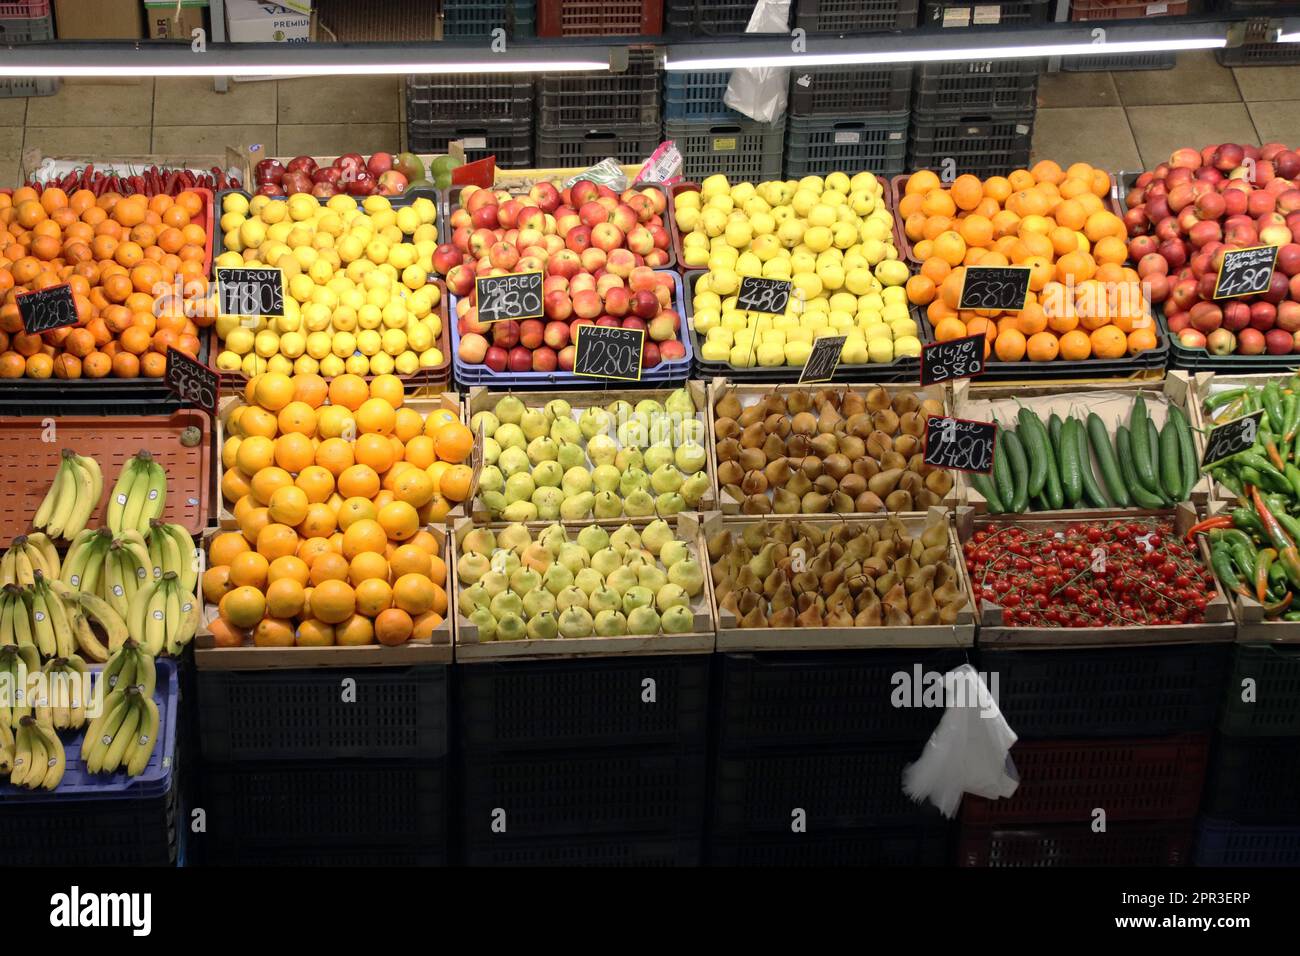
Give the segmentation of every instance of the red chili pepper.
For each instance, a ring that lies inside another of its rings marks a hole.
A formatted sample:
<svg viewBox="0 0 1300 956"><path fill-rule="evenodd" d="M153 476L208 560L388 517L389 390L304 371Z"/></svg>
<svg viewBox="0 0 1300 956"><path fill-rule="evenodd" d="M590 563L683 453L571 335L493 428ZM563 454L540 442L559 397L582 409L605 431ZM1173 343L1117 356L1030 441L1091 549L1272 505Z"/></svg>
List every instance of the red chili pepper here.
<svg viewBox="0 0 1300 956"><path fill-rule="evenodd" d="M237 177L231 177L228 184L228 188L236 190L242 189L242 181Z"/></svg>
<svg viewBox="0 0 1300 956"><path fill-rule="evenodd" d="M1192 541L1196 535L1217 529L1227 529L1233 527L1233 522L1230 515L1218 515L1203 520L1189 528L1185 536L1185 540Z"/></svg>
<svg viewBox="0 0 1300 956"><path fill-rule="evenodd" d="M175 171L168 175L162 190L163 194L170 196L174 194L174 188L178 180L178 175Z"/></svg>
<svg viewBox="0 0 1300 956"><path fill-rule="evenodd" d="M1275 442L1270 437L1265 443L1265 447L1267 451L1269 459L1280 471L1285 469L1285 463Z"/></svg>
<svg viewBox="0 0 1300 956"><path fill-rule="evenodd" d="M1260 549L1257 556L1255 580L1255 597L1261 604L1266 603L1268 592L1268 577L1269 569L1277 556L1277 551L1271 548Z"/></svg>
<svg viewBox="0 0 1300 956"><path fill-rule="evenodd" d="M94 164L88 163L82 173L82 184L83 188L88 188L92 177L94 174Z"/></svg>

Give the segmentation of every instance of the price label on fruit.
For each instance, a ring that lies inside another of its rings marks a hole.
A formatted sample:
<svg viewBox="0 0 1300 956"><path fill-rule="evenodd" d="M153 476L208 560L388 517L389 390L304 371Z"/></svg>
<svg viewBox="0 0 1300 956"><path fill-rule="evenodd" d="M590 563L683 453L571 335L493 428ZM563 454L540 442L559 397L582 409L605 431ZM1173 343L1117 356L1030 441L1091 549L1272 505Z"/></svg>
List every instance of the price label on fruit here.
<svg viewBox="0 0 1300 956"><path fill-rule="evenodd" d="M996 425L992 423L939 416L930 416L926 422L924 453L924 462L935 467L987 474L992 472L996 439Z"/></svg>
<svg viewBox="0 0 1300 956"><path fill-rule="evenodd" d="M985 334L978 334L924 346L921 356L921 368L920 381L923 386L942 383L947 381L978 376L985 372Z"/></svg>
<svg viewBox="0 0 1300 956"><path fill-rule="evenodd" d="M1279 247L1270 245L1225 251L1218 273L1213 298L1218 300L1266 292L1270 287Z"/></svg>
<svg viewBox="0 0 1300 956"><path fill-rule="evenodd" d="M216 272L220 313L225 315L282 317L284 313L284 275L279 269L265 268L218 268Z"/></svg>
<svg viewBox="0 0 1300 956"><path fill-rule="evenodd" d="M168 347L165 383L185 404L195 406L216 415L219 392L219 379L215 371L173 347Z"/></svg>
<svg viewBox="0 0 1300 956"><path fill-rule="evenodd" d="M815 340L797 384L826 382L831 380L838 365L847 336L826 336Z"/></svg>
<svg viewBox="0 0 1300 956"><path fill-rule="evenodd" d="M17 303L24 330L31 335L46 331L76 324L78 320L73 292L69 284L64 284L17 295Z"/></svg>
<svg viewBox="0 0 1300 956"><path fill-rule="evenodd" d="M785 313L792 288L791 281L748 276L741 278L737 298L737 310L779 315Z"/></svg>
<svg viewBox="0 0 1300 956"><path fill-rule="evenodd" d="M573 373L577 375L640 382L645 330L584 324L577 327Z"/></svg>
<svg viewBox="0 0 1300 956"><path fill-rule="evenodd" d="M966 270L959 305L960 309L1005 311L1018 312L1024 309L1032 270L1026 266L986 267L970 266Z"/></svg>
<svg viewBox="0 0 1300 956"><path fill-rule="evenodd" d="M1262 410L1228 422L1213 429L1210 433L1202 460L1201 470L1204 471L1232 456L1248 450L1255 445L1264 412Z"/></svg>
<svg viewBox="0 0 1300 956"><path fill-rule="evenodd" d="M541 318L543 314L543 273L539 270L529 272L497 276L476 277L475 284L478 321L485 324L505 320L519 320Z"/></svg>

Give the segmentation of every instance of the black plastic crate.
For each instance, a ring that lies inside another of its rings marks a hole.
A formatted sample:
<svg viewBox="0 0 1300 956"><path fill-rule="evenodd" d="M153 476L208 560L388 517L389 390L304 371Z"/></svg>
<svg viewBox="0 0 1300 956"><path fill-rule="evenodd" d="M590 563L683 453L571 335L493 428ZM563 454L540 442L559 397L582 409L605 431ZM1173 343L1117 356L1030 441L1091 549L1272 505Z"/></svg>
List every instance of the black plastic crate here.
<svg viewBox="0 0 1300 956"><path fill-rule="evenodd" d="M798 117L871 113L890 113L908 109L912 91L912 68L905 65L878 67L835 67L804 71L796 70L791 72L789 91L789 112L792 117Z"/></svg>
<svg viewBox="0 0 1300 956"><path fill-rule="evenodd" d="M407 145L410 150L420 153L446 153L450 141L462 140L467 162L473 162L491 156L495 157L497 168L524 169L532 167L533 153L532 123L530 119L519 121L503 121L486 123L467 120L452 124L408 120Z"/></svg>
<svg viewBox="0 0 1300 956"><path fill-rule="evenodd" d="M1171 69L1176 66L1177 54L1170 52L1149 52L1149 53L1062 57L1061 68L1064 72L1116 72Z"/></svg>
<svg viewBox="0 0 1300 956"><path fill-rule="evenodd" d="M1227 683L1220 729L1224 734L1241 737L1300 737L1300 645L1240 644L1235 647L1234 658ZM1253 681L1253 702L1243 701L1243 683L1248 680Z"/></svg>
<svg viewBox="0 0 1300 956"><path fill-rule="evenodd" d="M1215 55L1219 65L1226 67L1238 67L1300 64L1300 49L1296 43L1246 43L1241 46L1216 50Z"/></svg>
<svg viewBox="0 0 1300 956"><path fill-rule="evenodd" d="M261 671L200 671L197 682L203 760L213 762L358 759L369 760L435 760L446 755L448 748L448 665L437 664L395 668L318 669L290 668ZM355 681L355 702L343 701L342 680Z"/></svg>
<svg viewBox="0 0 1300 956"><path fill-rule="evenodd" d="M609 157L613 157L623 164L636 165L649 158L660 142L660 129L657 125L637 127L567 130L556 132L536 129L534 160L538 168L590 167Z"/></svg>
<svg viewBox="0 0 1300 956"><path fill-rule="evenodd" d="M664 138L674 141L683 159L683 176L688 180L699 181L710 175L722 174L732 181L758 182L781 178L781 161L786 125L784 120L769 124L746 120L717 122L718 121L667 121L664 128Z"/></svg>
<svg viewBox="0 0 1300 956"><path fill-rule="evenodd" d="M944 822L930 826L891 827L755 836L712 841L705 852L710 866L944 866L950 862L953 828Z"/></svg>
<svg viewBox="0 0 1300 956"><path fill-rule="evenodd" d="M1190 865L1194 830L1192 823L1114 823L1103 832L1093 832L1090 820L1077 823L1056 825L994 826L963 825L960 834L957 863L964 867L1035 867L1040 868L1090 866L1158 867Z"/></svg>
<svg viewBox="0 0 1300 956"><path fill-rule="evenodd" d="M467 848L464 862L471 866L567 867L571 866L618 867L675 867L698 866L702 858L701 840L697 837L662 836L657 834L621 835L593 839L565 837L534 841L487 842Z"/></svg>
<svg viewBox="0 0 1300 956"><path fill-rule="evenodd" d="M906 157L909 120L907 111L864 117L851 115L807 117L792 117L789 121L785 147L785 176L791 180L810 175L826 175L835 171L848 172L869 171L882 176L891 176L902 172Z"/></svg>
<svg viewBox="0 0 1300 956"><path fill-rule="evenodd" d="M1045 22L1051 19L1051 0L1002 0L998 2L972 2L968 0L925 0L921 21L921 27L945 29L960 28L993 28Z"/></svg>
<svg viewBox="0 0 1300 956"><path fill-rule="evenodd" d="M386 849L399 853L439 850L446 842L448 819L448 759L425 763L410 761L378 761L284 762L271 766L263 764L203 765L202 787L206 830L197 836L210 860L223 860L243 853L340 854Z"/></svg>
<svg viewBox="0 0 1300 956"><path fill-rule="evenodd" d="M997 680L997 700L1007 722L1021 739L1068 738L1146 737L1213 730L1223 684L1228 671L1231 649L1230 645L1184 645L1036 651L978 650L978 668Z"/></svg>
<svg viewBox="0 0 1300 956"><path fill-rule="evenodd" d="M1030 110L1018 115L995 115L987 113L955 115L923 115L914 111L911 119L908 168L940 170L948 163L955 163L957 173L970 173L983 177L1006 174L1015 169L1028 167L1035 110Z"/></svg>
<svg viewBox="0 0 1300 956"><path fill-rule="evenodd" d="M445 866L450 863L446 847L393 846L387 847L269 847L221 846L206 852L203 863L212 865L235 866L328 867L422 867Z"/></svg>
<svg viewBox="0 0 1300 956"><path fill-rule="evenodd" d="M575 129L581 130L610 127L657 126L660 121L660 81L653 49L634 49L629 52L627 67L623 72L541 74L536 83L538 129L548 134Z"/></svg>
<svg viewBox="0 0 1300 956"><path fill-rule="evenodd" d="M461 832L466 849L563 837L652 833L679 838L701 838L705 803L706 763L704 750L663 749L596 752L591 750L548 751L524 755L465 756L462 772L463 792Z"/></svg>
<svg viewBox="0 0 1300 956"><path fill-rule="evenodd" d="M789 833L796 808L805 811L808 832L938 822L942 816L930 803L916 804L902 792L902 770L921 756L924 743L872 744L830 751L781 751L733 757L719 754L714 785L712 833L722 835Z"/></svg>
<svg viewBox="0 0 1300 956"><path fill-rule="evenodd" d="M445 39L489 38L494 29L505 29L509 38L528 38L536 35L536 14L534 0L442 0L443 25L442 32Z"/></svg>
<svg viewBox="0 0 1300 956"><path fill-rule="evenodd" d="M699 36L728 36L743 35L757 5L756 0L666 0L665 17L665 27L667 32L694 39Z"/></svg>
<svg viewBox="0 0 1300 956"><path fill-rule="evenodd" d="M718 655L716 745L721 754L745 754L773 748L810 747L850 747L871 742L906 741L920 746L930 736L942 715L942 709L913 706L912 690L924 683L926 673L946 674L966 661L960 650L881 650L866 651L778 652Z"/></svg>
<svg viewBox="0 0 1300 956"><path fill-rule="evenodd" d="M1227 821L1206 818L1201 821L1197 836L1196 865L1206 867L1300 867L1300 826L1246 826Z"/></svg>
<svg viewBox="0 0 1300 956"><path fill-rule="evenodd" d="M1203 808L1205 813L1242 823L1261 824L1300 824L1300 737L1236 737L1220 736L1213 754Z"/></svg>
<svg viewBox="0 0 1300 956"><path fill-rule="evenodd" d="M9 866L172 866L178 857L177 827L189 824L178 816L178 781L174 773L172 786L164 795L149 799L114 799L32 803L6 803L0 807L0 855Z"/></svg>
<svg viewBox="0 0 1300 956"><path fill-rule="evenodd" d="M919 65L915 72L914 114L926 118L933 113L959 111L965 113L976 113L1031 110L1035 108L1038 77L1044 66L1040 59L1001 59L997 60L940 62Z"/></svg>
<svg viewBox="0 0 1300 956"><path fill-rule="evenodd" d="M796 0L794 26L810 33L847 33L884 32L909 29L917 25L919 0Z"/></svg>
<svg viewBox="0 0 1300 956"><path fill-rule="evenodd" d="M1268 354L1245 355L1236 353L1220 357L1210 354L1206 348L1189 348L1180 343L1177 336L1170 333L1162 307L1157 306L1154 310L1157 323L1157 334L1167 340L1169 354L1168 367L1190 372L1211 371L1221 374L1253 374L1275 372L1289 372L1297 366L1293 354L1272 355Z"/></svg>
<svg viewBox="0 0 1300 956"><path fill-rule="evenodd" d="M526 74L425 74L405 77L406 115L408 123L416 122L448 125L466 121L479 123L531 121L534 109L534 83Z"/></svg>
<svg viewBox="0 0 1300 956"><path fill-rule="evenodd" d="M457 709L461 743L466 753L532 751L581 747L624 748L664 745L704 746L707 721L710 662L709 654L634 658L557 660L525 662L481 662L458 670ZM644 700L649 691L654 695L654 702Z"/></svg>

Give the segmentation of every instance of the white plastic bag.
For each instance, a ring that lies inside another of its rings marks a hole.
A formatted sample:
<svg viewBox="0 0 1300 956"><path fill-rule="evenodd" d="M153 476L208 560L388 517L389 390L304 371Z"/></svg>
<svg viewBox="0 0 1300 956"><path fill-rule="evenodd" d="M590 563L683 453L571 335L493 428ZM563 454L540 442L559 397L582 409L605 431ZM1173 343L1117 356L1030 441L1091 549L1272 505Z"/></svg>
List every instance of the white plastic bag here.
<svg viewBox="0 0 1300 956"><path fill-rule="evenodd" d="M1018 787L1019 779L1009 752L1017 737L1005 720L986 684L969 663L945 675L946 709L940 723L927 742L920 758L903 770L903 789L918 804L928 799L948 818L954 817L965 792L988 798L1011 797Z"/></svg>
<svg viewBox="0 0 1300 956"><path fill-rule="evenodd" d="M782 117L786 109L789 69L780 67L740 68L732 72L724 98L724 104L760 122L770 123ZM746 33L777 33L788 34L791 0L757 0Z"/></svg>

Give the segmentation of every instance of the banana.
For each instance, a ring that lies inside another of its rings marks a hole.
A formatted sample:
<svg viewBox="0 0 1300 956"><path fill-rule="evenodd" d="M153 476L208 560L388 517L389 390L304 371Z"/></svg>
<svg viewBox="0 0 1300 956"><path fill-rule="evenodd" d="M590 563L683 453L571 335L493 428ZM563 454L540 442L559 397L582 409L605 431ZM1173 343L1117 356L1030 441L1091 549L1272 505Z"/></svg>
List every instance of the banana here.
<svg viewBox="0 0 1300 956"><path fill-rule="evenodd" d="M33 587L25 592L24 597L31 614L32 628L36 643L42 657L47 658L57 656L58 646L54 632L53 624L43 590Z"/></svg>
<svg viewBox="0 0 1300 956"><path fill-rule="evenodd" d="M109 499L105 512L105 523L111 533L115 535L123 528L125 509L129 501L131 491L140 471L141 460L138 456L134 456L123 465Z"/></svg>
<svg viewBox="0 0 1300 956"><path fill-rule="evenodd" d="M112 541L112 535L105 531L103 535L93 540L90 558L84 570L80 590L84 593L94 594L103 597L101 593L104 583L105 556Z"/></svg>
<svg viewBox="0 0 1300 956"><path fill-rule="evenodd" d="M21 784L28 789L38 789L42 784L47 767L48 756L45 738L38 730L38 721L33 717L23 717L23 724L27 727L29 735L30 757L29 766Z"/></svg>
<svg viewBox="0 0 1300 956"><path fill-rule="evenodd" d="M40 787L47 790L55 790L66 772L66 752L53 726L37 721L35 725L46 751L45 770L39 782L30 784L33 789ZM33 767L33 774L40 769Z"/></svg>
<svg viewBox="0 0 1300 956"><path fill-rule="evenodd" d="M54 631L58 657L66 658L75 653L76 643L75 632L68 609L61 595L56 592L42 578L42 586L47 610L50 616Z"/></svg>
<svg viewBox="0 0 1300 956"><path fill-rule="evenodd" d="M17 553L12 547L4 552L3 557L0 557L0 586L17 583L16 560Z"/></svg>
<svg viewBox="0 0 1300 956"><path fill-rule="evenodd" d="M59 582L57 586L51 585L55 591L76 605L82 615L99 624L103 629L108 638L108 650L110 651L121 645L128 637L126 621L116 613L108 602L96 595L85 592L76 592ZM104 650L98 660L106 660L109 654ZM91 647L102 646L96 637ZM87 649L87 645L83 643L83 649ZM90 636L94 638L93 631Z"/></svg>
<svg viewBox="0 0 1300 956"><path fill-rule="evenodd" d="M95 459L72 452L64 452L69 455L74 467L77 480L77 502L67 526L64 530L64 536L71 538L83 530L102 497L103 487L102 470Z"/></svg>
<svg viewBox="0 0 1300 956"><path fill-rule="evenodd" d="M18 584L23 587L29 587L34 582L34 568L27 554L22 548L10 548L15 551L15 569Z"/></svg>
<svg viewBox="0 0 1300 956"><path fill-rule="evenodd" d="M181 603L182 623L177 633L171 637L168 650L172 656L178 656L186 645L193 639L200 621L200 608L196 599L191 595L181 595Z"/></svg>
<svg viewBox="0 0 1300 956"><path fill-rule="evenodd" d="M129 583L128 594L133 594L135 590L153 580L150 570L152 565L148 547L144 538L138 531L132 529L122 533L117 539L124 553L124 578L129 570L132 579Z"/></svg>
<svg viewBox="0 0 1300 956"><path fill-rule="evenodd" d="M115 534L127 529L139 529L142 513L147 500L150 483L152 476L149 467L151 457L147 451L143 450L135 456L136 465L132 482L128 491L119 529L114 529Z"/></svg>
<svg viewBox="0 0 1300 956"><path fill-rule="evenodd" d="M151 576L154 581L158 580L163 573L165 561L164 555L165 539L170 540L169 536L160 528L164 527L155 521L150 529L147 539L150 562Z"/></svg>
<svg viewBox="0 0 1300 956"><path fill-rule="evenodd" d="M125 763L128 776L138 776L146 769L155 747L160 724L160 715L159 708L149 695L141 693L139 706L142 712L141 721Z"/></svg>
<svg viewBox="0 0 1300 956"><path fill-rule="evenodd" d="M135 641L131 638L121 647L114 651L100 674L99 683L111 691L126 687L130 682L130 676L134 669L134 662L133 653ZM131 671L124 674L129 666Z"/></svg>
<svg viewBox="0 0 1300 956"><path fill-rule="evenodd" d="M126 716L108 748L104 756L102 772L112 773L119 769L128 746L133 742L145 709L141 706L139 690L128 688L126 694L128 701L128 710Z"/></svg>
<svg viewBox="0 0 1300 956"><path fill-rule="evenodd" d="M59 576L61 571L61 563L56 549L51 539L44 532L34 531L26 536L27 544L41 553L44 559L47 570L46 578L55 578ZM81 538L80 533L76 538Z"/></svg>
<svg viewBox="0 0 1300 956"><path fill-rule="evenodd" d="M169 569L176 571L184 591L195 595L199 574L196 559L198 554L193 538L183 526L177 523L171 523L163 526L176 545L179 558L179 565Z"/></svg>
<svg viewBox="0 0 1300 956"><path fill-rule="evenodd" d="M110 545L104 559L104 578L106 586L104 596L115 612L124 617L127 613L131 599L123 579L124 569L120 559L121 549L117 541Z"/></svg>
<svg viewBox="0 0 1300 956"><path fill-rule="evenodd" d="M45 528L51 520L60 501L61 494L66 485L60 481L68 476L64 469L66 462L61 457L58 469L46 495L33 518L33 526L37 528Z"/></svg>
<svg viewBox="0 0 1300 956"><path fill-rule="evenodd" d="M10 783L15 786L22 786L27 775L32 766L33 759L31 743L31 733L28 723L29 718L25 718L16 725L15 744L15 754L10 775Z"/></svg>
<svg viewBox="0 0 1300 956"><path fill-rule="evenodd" d="M68 718L68 699L65 678L58 676L64 674L63 659L53 658L45 664L42 670L44 677L44 695L42 701L35 714L38 720L44 720L57 728L66 726Z"/></svg>
<svg viewBox="0 0 1300 956"><path fill-rule="evenodd" d="M87 772L96 773L100 771L108 748L112 743L119 729L128 715L130 699L125 688L107 694L103 703L100 716L94 719L88 727L85 735L81 757Z"/></svg>
<svg viewBox="0 0 1300 956"><path fill-rule="evenodd" d="M61 459L60 467L55 479L57 499L53 512L44 529L50 536L56 538L61 537L76 504L77 482L70 459L66 455Z"/></svg>
<svg viewBox="0 0 1300 956"><path fill-rule="evenodd" d="M0 647L12 645L16 645L16 639L14 629L12 595L7 586L0 593Z"/></svg>
<svg viewBox="0 0 1300 956"><path fill-rule="evenodd" d="M167 592L161 581L152 585L146 610L144 647L149 654L155 657L164 651L166 640L166 602Z"/></svg>
<svg viewBox="0 0 1300 956"><path fill-rule="evenodd" d="M78 730L84 726L86 721L86 708L90 676L89 671L83 659L74 653L67 658L67 669L75 678L72 697L69 703L68 729Z"/></svg>
<svg viewBox="0 0 1300 956"><path fill-rule="evenodd" d="M124 619L126 623L126 631L129 636L147 646L146 631L148 607L153 594L158 587L158 582L152 582L137 591L130 604L127 615ZM114 645L110 644L110 648L115 649Z"/></svg>
<svg viewBox="0 0 1300 956"><path fill-rule="evenodd" d="M107 661L109 654L108 648L103 645L95 634L86 615L79 607L74 610L69 608L77 647L87 660L99 663Z"/></svg>
<svg viewBox="0 0 1300 956"><path fill-rule="evenodd" d="M20 647L31 645L35 646L29 607L27 603L26 592L13 588L13 620L15 643Z"/></svg>
<svg viewBox="0 0 1300 956"><path fill-rule="evenodd" d="M135 668L133 683L145 696L152 695L156 687L157 678L155 661L148 654L143 647L138 646L134 648Z"/></svg>
<svg viewBox="0 0 1300 956"><path fill-rule="evenodd" d="M164 574L162 583L165 593L164 611L165 629L165 647L169 649L172 645L174 638L179 635L183 620L181 612L181 597L178 581L175 572L169 571Z"/></svg>
<svg viewBox="0 0 1300 956"><path fill-rule="evenodd" d="M48 723L53 723L55 708L50 690L51 684L49 680L50 666L53 662L53 658L41 671L42 677L36 684L32 697L32 714L38 720L42 720Z"/></svg>
<svg viewBox="0 0 1300 956"><path fill-rule="evenodd" d="M149 482L145 504L140 515L136 527L142 534L148 530L150 521L160 518L165 506L167 487L167 478L166 471L159 462L150 457L148 461Z"/></svg>
<svg viewBox="0 0 1300 956"><path fill-rule="evenodd" d="M37 572L42 573L46 578L57 577L57 565L54 566L53 573L44 553L29 541L28 536L23 535L14 539L11 549L20 551L27 559L33 570L33 576Z"/></svg>
<svg viewBox="0 0 1300 956"><path fill-rule="evenodd" d="M59 580L78 589L82 586L82 581L92 558L96 553L99 541L105 536L111 536L109 532L88 529L76 536L70 545L60 568Z"/></svg>
<svg viewBox="0 0 1300 956"><path fill-rule="evenodd" d="M0 719L0 776L8 776L13 769L15 746L14 734L9 726L6 711L4 719Z"/></svg>

